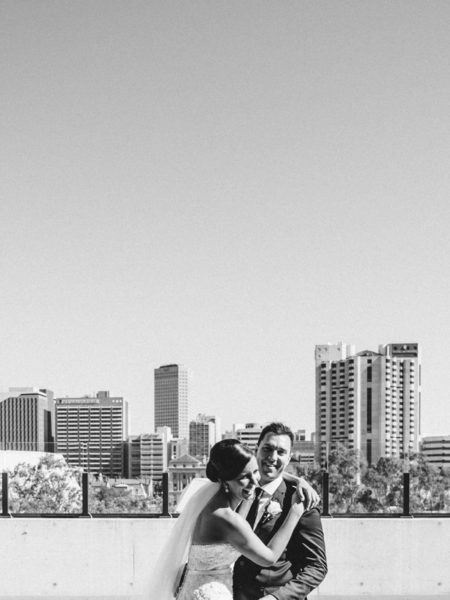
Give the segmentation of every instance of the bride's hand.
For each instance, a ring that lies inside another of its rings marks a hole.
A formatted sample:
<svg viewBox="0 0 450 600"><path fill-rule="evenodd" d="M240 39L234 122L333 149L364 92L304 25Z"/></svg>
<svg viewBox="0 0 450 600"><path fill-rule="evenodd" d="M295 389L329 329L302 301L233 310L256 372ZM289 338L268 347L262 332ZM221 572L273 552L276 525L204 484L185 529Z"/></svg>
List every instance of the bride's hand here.
<svg viewBox="0 0 450 600"><path fill-rule="evenodd" d="M297 492L292 495L292 501L291 508L290 510L295 513L298 518L302 518L301 517L305 511L305 507L304 503L299 497Z"/></svg>
<svg viewBox="0 0 450 600"><path fill-rule="evenodd" d="M298 497L300 501L303 501L304 505L304 509L308 511L317 506L320 502L320 496L304 478L296 476L290 473L284 472L282 477L286 480L296 484L297 488L296 492Z"/></svg>

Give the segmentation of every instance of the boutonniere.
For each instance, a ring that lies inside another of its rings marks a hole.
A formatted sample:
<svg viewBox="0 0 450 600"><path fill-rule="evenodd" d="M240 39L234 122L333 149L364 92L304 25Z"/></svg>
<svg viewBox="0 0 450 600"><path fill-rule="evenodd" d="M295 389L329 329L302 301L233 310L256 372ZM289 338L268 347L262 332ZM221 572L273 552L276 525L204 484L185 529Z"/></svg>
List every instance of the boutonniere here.
<svg viewBox="0 0 450 600"><path fill-rule="evenodd" d="M271 500L265 509L264 512L262 519L262 522L265 523L269 521L278 515L282 512L282 510L281 506L278 501L275 501Z"/></svg>

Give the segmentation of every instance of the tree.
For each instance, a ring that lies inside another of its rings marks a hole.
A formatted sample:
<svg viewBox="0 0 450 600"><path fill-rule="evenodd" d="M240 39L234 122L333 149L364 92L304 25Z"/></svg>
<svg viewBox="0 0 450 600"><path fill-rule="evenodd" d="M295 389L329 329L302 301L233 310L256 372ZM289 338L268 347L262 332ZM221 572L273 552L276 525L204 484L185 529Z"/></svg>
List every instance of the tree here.
<svg viewBox="0 0 450 600"><path fill-rule="evenodd" d="M81 511L81 500L82 496L80 487L81 469L68 466L62 458L49 454L40 459L38 465L32 465L25 463L20 463L13 469L9 471L9 504L11 512L38 512L42 513L65 512L72 513Z"/></svg>
<svg viewBox="0 0 450 600"><path fill-rule="evenodd" d="M338 513L351 513L357 511L358 497L361 487L360 482L361 470L365 467L359 452L353 449L349 449L343 445L339 445L335 450L331 451L328 457L329 484L330 500L330 511Z"/></svg>

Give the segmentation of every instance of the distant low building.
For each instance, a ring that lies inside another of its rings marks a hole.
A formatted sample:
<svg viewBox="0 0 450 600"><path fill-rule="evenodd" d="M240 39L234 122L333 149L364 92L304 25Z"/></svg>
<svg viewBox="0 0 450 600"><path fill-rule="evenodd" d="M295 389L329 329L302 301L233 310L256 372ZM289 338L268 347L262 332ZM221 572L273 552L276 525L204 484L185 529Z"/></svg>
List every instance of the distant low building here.
<svg viewBox="0 0 450 600"><path fill-rule="evenodd" d="M167 470L168 464L168 445L171 440L171 431L169 427L158 427L156 433L143 434L136 436L132 436L128 439L127 446L127 473L130 478L150 478L156 482L162 481L162 473Z"/></svg>
<svg viewBox="0 0 450 600"><path fill-rule="evenodd" d="M428 463L439 468L442 467L450 468L450 435L444 435L440 436L427 436L422 439L420 447L421 452Z"/></svg>
<svg viewBox="0 0 450 600"><path fill-rule="evenodd" d="M241 442L247 445L252 449L255 449L261 432L264 426L258 423L250 422L252 423L247 423L242 427L235 430L235 434L237 439Z"/></svg>
<svg viewBox="0 0 450 600"><path fill-rule="evenodd" d="M309 467L315 463L315 445L313 441L303 440L298 440L293 442L292 451L293 456L298 463L302 466L308 465Z"/></svg>
<svg viewBox="0 0 450 600"><path fill-rule="evenodd" d="M141 498L145 498L151 495L151 480L129 479L116 479L112 480L109 480L109 487L114 490L125 493L130 493L134 497Z"/></svg>
<svg viewBox="0 0 450 600"><path fill-rule="evenodd" d="M189 454L189 440L186 438L174 438L169 442L168 449L168 459L169 461L177 459L186 454Z"/></svg>
<svg viewBox="0 0 450 600"><path fill-rule="evenodd" d="M189 454L198 458L208 457L212 446L220 439L219 419L215 416L211 416L203 414L198 414L195 420L190 421L189 426Z"/></svg>
<svg viewBox="0 0 450 600"><path fill-rule="evenodd" d="M189 483L196 477L206 477L206 464L196 458L186 454L177 459L170 461L168 469L169 477L169 488L174 494L176 498Z"/></svg>

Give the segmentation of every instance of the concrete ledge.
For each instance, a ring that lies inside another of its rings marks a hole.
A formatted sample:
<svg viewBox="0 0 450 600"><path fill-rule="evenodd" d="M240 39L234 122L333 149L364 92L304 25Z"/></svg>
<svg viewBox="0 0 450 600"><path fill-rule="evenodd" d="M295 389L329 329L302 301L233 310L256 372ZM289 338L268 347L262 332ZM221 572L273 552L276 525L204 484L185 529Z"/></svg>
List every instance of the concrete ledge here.
<svg viewBox="0 0 450 600"><path fill-rule="evenodd" d="M61 600L149 600L146 590L151 570L155 567L157 554L176 520L170 519L93 519L13 518L0 520L0 555L1 575L0 600L36 599L44 597ZM320 587L309 595L310 600L448 600L450 596L450 519L383 519L323 519L330 573Z"/></svg>

